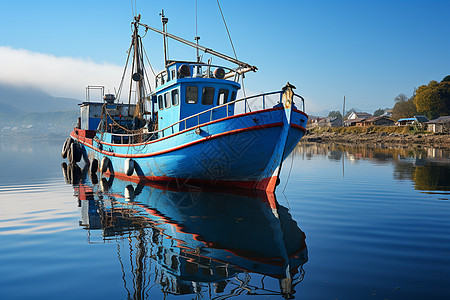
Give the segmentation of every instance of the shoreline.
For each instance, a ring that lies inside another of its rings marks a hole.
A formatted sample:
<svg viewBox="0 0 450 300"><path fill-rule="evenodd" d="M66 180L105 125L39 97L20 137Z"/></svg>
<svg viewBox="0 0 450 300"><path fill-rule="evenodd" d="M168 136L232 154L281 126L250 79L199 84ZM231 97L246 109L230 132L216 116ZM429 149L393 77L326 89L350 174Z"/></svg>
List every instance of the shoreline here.
<svg viewBox="0 0 450 300"><path fill-rule="evenodd" d="M301 139L300 143L319 143L350 144L354 145L357 144L376 144L382 146L392 146L404 148L413 148L430 147L444 149L450 149L450 134L444 134L422 133L419 134L375 132L353 133L322 132L320 133L310 132Z"/></svg>

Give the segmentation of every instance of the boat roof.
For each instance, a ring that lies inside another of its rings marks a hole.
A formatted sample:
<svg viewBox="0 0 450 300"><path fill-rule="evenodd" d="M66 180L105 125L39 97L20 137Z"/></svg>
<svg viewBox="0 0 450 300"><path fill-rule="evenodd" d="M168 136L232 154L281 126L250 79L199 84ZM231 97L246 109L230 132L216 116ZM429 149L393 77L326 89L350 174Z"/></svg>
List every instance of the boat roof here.
<svg viewBox="0 0 450 300"><path fill-rule="evenodd" d="M155 95L174 85L182 83L196 83L200 84L204 83L215 84L222 84L234 86L236 89L240 89L241 85L237 82L239 79L239 68L233 69L217 65L213 65L201 62L183 61L170 61L165 69L156 75L155 80L156 89L149 95Z"/></svg>

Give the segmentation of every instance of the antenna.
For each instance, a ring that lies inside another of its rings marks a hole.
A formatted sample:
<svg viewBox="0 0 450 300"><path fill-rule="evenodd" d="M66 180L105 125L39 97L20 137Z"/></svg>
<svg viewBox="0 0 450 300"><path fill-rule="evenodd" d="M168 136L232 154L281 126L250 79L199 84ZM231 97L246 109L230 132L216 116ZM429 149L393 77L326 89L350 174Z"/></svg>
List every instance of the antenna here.
<svg viewBox="0 0 450 300"><path fill-rule="evenodd" d="M164 52L164 58L165 68L167 65L168 58L167 51L167 45L166 38L167 40L166 33L167 30L166 26L168 22L168 18L164 16L164 11L162 8L162 12L159 14L161 15L161 19L163 27L163 32Z"/></svg>
<svg viewBox="0 0 450 300"><path fill-rule="evenodd" d="M195 32L196 30L194 39L196 42L196 46L197 62L201 62L200 56L199 53L199 45L198 40L201 38L198 36L198 32L197 19L198 21L197 14L197 0L195 2Z"/></svg>

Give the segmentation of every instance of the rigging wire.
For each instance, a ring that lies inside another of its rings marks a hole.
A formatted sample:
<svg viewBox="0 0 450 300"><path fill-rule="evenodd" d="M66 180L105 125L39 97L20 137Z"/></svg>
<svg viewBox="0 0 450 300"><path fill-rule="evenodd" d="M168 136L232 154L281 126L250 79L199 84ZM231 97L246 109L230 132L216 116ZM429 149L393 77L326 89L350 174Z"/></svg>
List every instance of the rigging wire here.
<svg viewBox="0 0 450 300"><path fill-rule="evenodd" d="M198 8L197 4L197 0L195 2L195 33L196 37L195 35L196 39L198 36L198 21L197 8Z"/></svg>
<svg viewBox="0 0 450 300"><path fill-rule="evenodd" d="M292 156L291 163L287 179L286 178L286 183L284 187L282 192L284 196L288 206L289 210L291 210L288 199L287 198L285 194L284 193L285 190L289 181L292 169L294 157L293 153L290 155Z"/></svg>
<svg viewBox="0 0 450 300"><path fill-rule="evenodd" d="M131 53L132 45L130 45L130 47L127 51L128 54L124 69L123 73L119 87L117 94L117 100L121 99L120 98L121 93L124 81L126 75L126 71L128 66L129 58Z"/></svg>
<svg viewBox="0 0 450 300"><path fill-rule="evenodd" d="M238 60L238 58L235 49L226 21L222 10L220 5L219 0L216 0L224 25L226 29L229 40L234 54L236 60ZM241 79L242 85L242 89L244 96L245 99L246 97L246 93L244 83L244 74ZM249 110L251 111L249 104L248 106Z"/></svg>
<svg viewBox="0 0 450 300"><path fill-rule="evenodd" d="M156 77L156 74L153 68L147 55L144 47L142 48L144 53L144 54L146 58L150 68L154 76ZM150 84L150 81L149 82Z"/></svg>
<svg viewBox="0 0 450 300"><path fill-rule="evenodd" d="M152 66L150 62L146 53L145 48L142 48L144 54L146 59L147 59L147 62L152 72L154 77L156 77L156 75ZM147 68L144 68L144 72L148 83L149 88L149 92L153 91L152 90L151 85L151 81L149 80L148 73L146 69Z"/></svg>
<svg viewBox="0 0 450 300"><path fill-rule="evenodd" d="M130 0L131 4L132 20L135 16L135 14L133 6L133 0Z"/></svg>
<svg viewBox="0 0 450 300"><path fill-rule="evenodd" d="M228 29L223 13L220 5L219 0L217 0L218 7L220 11L222 18L223 21L229 38L232 48L233 51L236 59L238 59L237 56L234 46L232 41L231 36Z"/></svg>

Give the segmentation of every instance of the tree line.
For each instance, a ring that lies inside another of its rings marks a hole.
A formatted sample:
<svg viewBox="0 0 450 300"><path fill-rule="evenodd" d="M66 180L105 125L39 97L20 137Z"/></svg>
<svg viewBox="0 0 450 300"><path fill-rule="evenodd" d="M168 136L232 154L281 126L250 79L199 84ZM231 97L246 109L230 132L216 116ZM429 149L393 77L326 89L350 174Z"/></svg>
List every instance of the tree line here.
<svg viewBox="0 0 450 300"><path fill-rule="evenodd" d="M395 104L392 110L392 118L396 120L402 118L411 117L415 115L425 115L429 120L442 116L450 115L450 75L447 75L440 83L434 80L430 81L428 85L423 85L418 88L409 99L405 94L399 94L394 100ZM331 111L328 116L331 117L337 117L342 119L342 114L338 111ZM373 116L379 116L383 114L385 110L380 108L373 112ZM348 115L355 109L350 109L343 118L348 117Z"/></svg>

